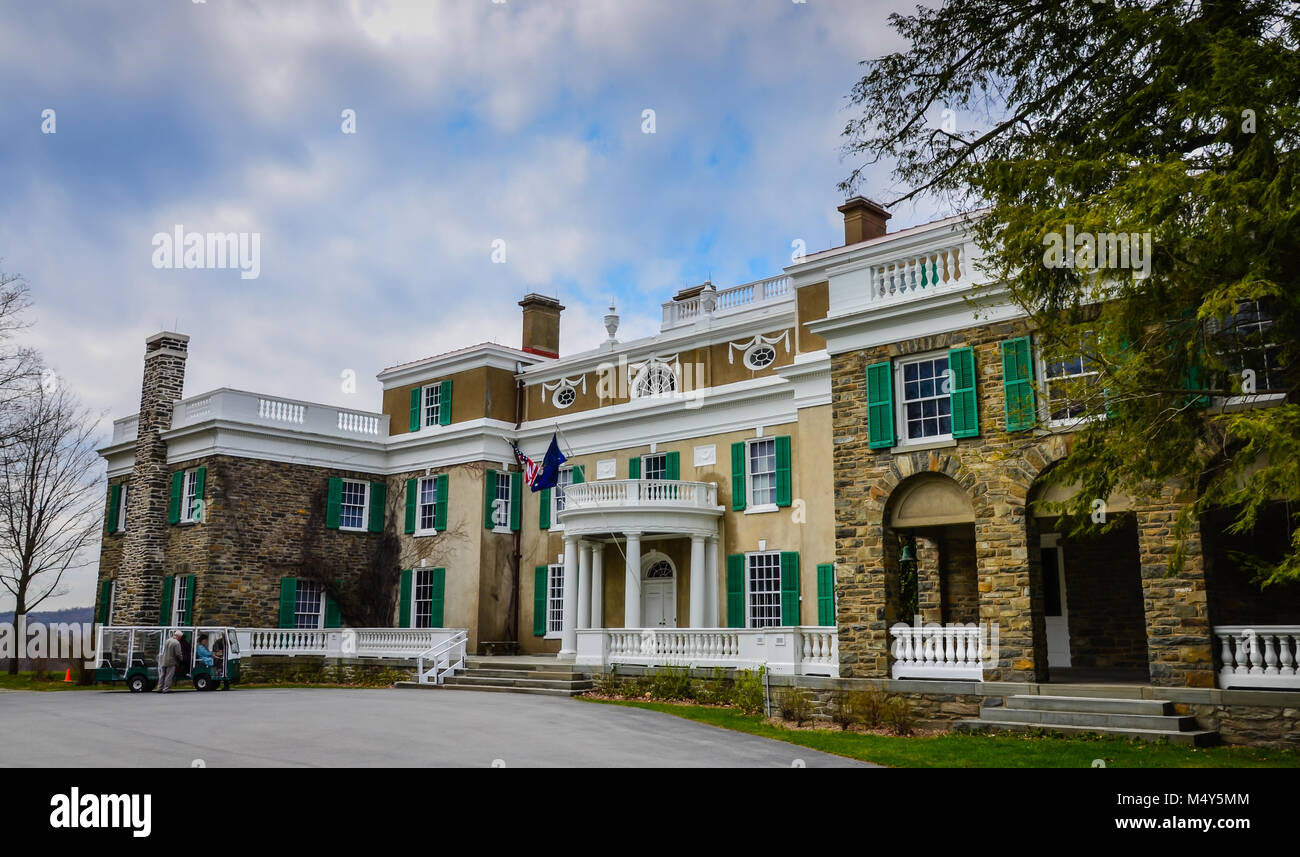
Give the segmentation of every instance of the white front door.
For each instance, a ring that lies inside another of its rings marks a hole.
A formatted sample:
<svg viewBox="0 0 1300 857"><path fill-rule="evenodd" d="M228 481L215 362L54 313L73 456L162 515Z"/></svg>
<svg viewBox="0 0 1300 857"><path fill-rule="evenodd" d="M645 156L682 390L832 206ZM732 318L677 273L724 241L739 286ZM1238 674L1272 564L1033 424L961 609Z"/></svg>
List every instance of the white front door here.
<svg viewBox="0 0 1300 857"><path fill-rule="evenodd" d="M642 618L646 628L662 627L676 627L675 587L672 580L649 580L642 583Z"/></svg>
<svg viewBox="0 0 1300 857"><path fill-rule="evenodd" d="M1041 556L1044 597L1045 626L1049 667L1066 668L1071 666L1068 620L1068 607L1066 594L1063 555L1058 534L1044 534L1042 539Z"/></svg>

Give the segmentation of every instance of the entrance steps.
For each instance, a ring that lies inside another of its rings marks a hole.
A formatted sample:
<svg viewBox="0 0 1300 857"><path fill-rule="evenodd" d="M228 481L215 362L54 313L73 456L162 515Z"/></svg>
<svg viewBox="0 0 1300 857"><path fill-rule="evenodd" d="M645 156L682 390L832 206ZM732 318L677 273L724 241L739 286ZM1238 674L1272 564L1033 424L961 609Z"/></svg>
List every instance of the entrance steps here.
<svg viewBox="0 0 1300 857"><path fill-rule="evenodd" d="M1036 695L1009 695L1004 706L981 708L979 719L962 721L955 725L956 731L973 732L1039 730L1066 733L1094 733L1197 746L1208 746L1218 742L1219 732L1199 729L1194 717L1175 715L1172 702L1148 699Z"/></svg>
<svg viewBox="0 0 1300 857"><path fill-rule="evenodd" d="M464 673L447 677L441 686L414 682L397 682L398 687L407 688L463 690L490 692L507 692L569 697L591 690L594 685L589 674L551 656L488 657L476 656L467 658Z"/></svg>

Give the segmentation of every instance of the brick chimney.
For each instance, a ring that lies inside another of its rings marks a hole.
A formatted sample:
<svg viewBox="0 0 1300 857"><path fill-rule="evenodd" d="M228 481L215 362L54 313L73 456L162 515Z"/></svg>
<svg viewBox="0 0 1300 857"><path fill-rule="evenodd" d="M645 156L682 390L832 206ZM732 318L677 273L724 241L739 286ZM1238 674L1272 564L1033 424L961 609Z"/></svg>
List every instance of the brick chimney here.
<svg viewBox="0 0 1300 857"><path fill-rule="evenodd" d="M552 358L559 357L559 336L561 312L565 309L556 299L530 292L518 305L523 308L522 319L522 350L529 353Z"/></svg>
<svg viewBox="0 0 1300 857"><path fill-rule="evenodd" d="M146 346L134 465L127 494L127 525L115 599L114 622L118 624L157 624L161 600L170 488L170 473L167 461L167 447L160 435L171 428L175 402L182 398L189 337L183 334L160 332L146 339Z"/></svg>
<svg viewBox="0 0 1300 857"><path fill-rule="evenodd" d="M855 196L837 208L843 214L845 233L845 246L880 237L887 233L886 222L892 215L877 203L862 196Z"/></svg>

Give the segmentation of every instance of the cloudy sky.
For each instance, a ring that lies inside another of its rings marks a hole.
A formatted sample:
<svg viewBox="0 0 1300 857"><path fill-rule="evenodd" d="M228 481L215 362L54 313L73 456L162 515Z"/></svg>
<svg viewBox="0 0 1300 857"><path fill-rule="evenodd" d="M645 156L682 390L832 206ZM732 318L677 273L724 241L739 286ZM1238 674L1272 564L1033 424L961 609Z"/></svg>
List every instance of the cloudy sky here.
<svg viewBox="0 0 1300 857"><path fill-rule="evenodd" d="M519 298L530 290L561 297L563 351L584 350L604 339L600 319L612 298L623 317L622 339L655 333L661 301L709 276L720 288L779 273L800 238L810 252L843 243L836 185L851 169L838 152L859 61L901 47L886 15L913 5L892 0L400 0L79 2L0 0L0 185L0 271L25 277L34 303L25 337L91 407L117 418L137 410L143 339L162 328L191 335L186 395L224 386L366 409L380 406L375 373L386 366L486 340L519 345ZM187 231L259 233L260 276L242 280L237 270L155 269L153 239L178 224ZM934 218L925 204L896 210L891 229ZM882 170L861 190L885 201L896 192ZM359 378L357 393L344 393L339 375L350 368ZM346 110L355 111L355 133L343 133ZM646 133L645 110L654 110L654 133Z"/></svg>

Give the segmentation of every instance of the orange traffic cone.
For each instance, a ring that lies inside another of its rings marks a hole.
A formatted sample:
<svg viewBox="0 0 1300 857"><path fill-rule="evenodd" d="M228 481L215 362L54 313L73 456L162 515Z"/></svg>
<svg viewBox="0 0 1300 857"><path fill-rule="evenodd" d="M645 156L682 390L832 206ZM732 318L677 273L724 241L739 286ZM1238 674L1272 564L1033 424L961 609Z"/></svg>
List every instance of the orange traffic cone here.
<svg viewBox="0 0 1300 857"><path fill-rule="evenodd" d="M71 671L69 667L66 671L65 676L64 683L72 683Z"/></svg>

